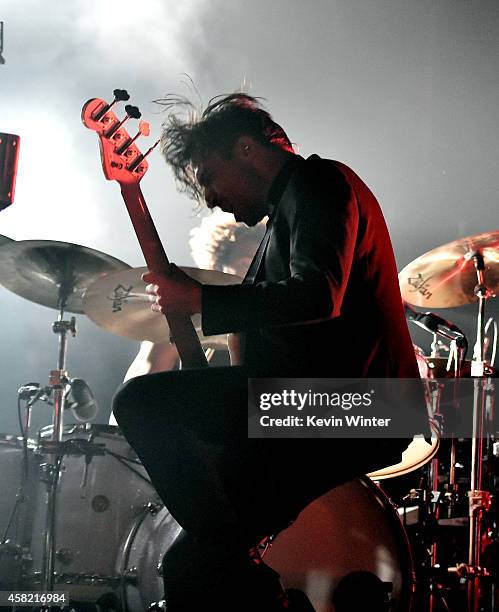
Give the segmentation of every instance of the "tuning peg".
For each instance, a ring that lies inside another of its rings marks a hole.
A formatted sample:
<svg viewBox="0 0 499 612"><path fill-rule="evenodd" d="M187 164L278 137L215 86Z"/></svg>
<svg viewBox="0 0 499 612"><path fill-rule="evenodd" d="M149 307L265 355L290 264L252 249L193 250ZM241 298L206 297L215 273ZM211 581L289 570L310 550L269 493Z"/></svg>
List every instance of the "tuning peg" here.
<svg viewBox="0 0 499 612"><path fill-rule="evenodd" d="M120 121L114 124L106 131L105 136L109 139L129 118L138 118L142 115L137 107L129 105L125 106L126 114L124 118Z"/></svg>
<svg viewBox="0 0 499 612"><path fill-rule="evenodd" d="M150 124L145 121L139 121L139 131L135 134L133 138L130 138L118 148L114 151L119 155L123 154L130 146L134 142L141 136L149 136L150 132Z"/></svg>
<svg viewBox="0 0 499 612"><path fill-rule="evenodd" d="M129 100L130 96L126 90L119 89L115 89L113 92L114 97L113 101L109 104L104 106L93 118L94 120L99 121L111 108L116 102L125 101Z"/></svg>
<svg viewBox="0 0 499 612"><path fill-rule="evenodd" d="M127 91L125 90L119 89L115 89L113 92L114 97L114 101L128 101L130 97Z"/></svg>
<svg viewBox="0 0 499 612"><path fill-rule="evenodd" d="M135 119L140 119L141 115L139 108L135 106L129 105L125 105L125 110L128 116Z"/></svg>
<svg viewBox="0 0 499 612"><path fill-rule="evenodd" d="M144 121L140 121L139 124L139 134L143 136L149 136L150 134L150 125L148 122Z"/></svg>

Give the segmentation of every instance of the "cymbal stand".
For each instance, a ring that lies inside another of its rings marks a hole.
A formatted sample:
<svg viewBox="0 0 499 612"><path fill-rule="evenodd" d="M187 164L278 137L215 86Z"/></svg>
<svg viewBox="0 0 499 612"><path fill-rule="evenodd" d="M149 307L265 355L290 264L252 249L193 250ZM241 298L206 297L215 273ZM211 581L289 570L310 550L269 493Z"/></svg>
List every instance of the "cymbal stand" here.
<svg viewBox="0 0 499 612"><path fill-rule="evenodd" d="M493 407L493 394L494 387L491 378L486 378L484 356L485 350L484 341L485 311L486 301L491 295L484 281L484 273L485 267L483 257L478 251L469 255L474 263L477 275L477 284L474 290L478 300L477 335L471 367L471 373L474 378L473 419L473 426L471 460L471 478L469 496L469 541L468 562L466 570L468 582L468 606L469 612L477 612L479 608L483 579L489 575L487 569L481 567L481 559L482 537L484 525L484 513L488 511L491 505L491 493L483 488L491 484L483 482L484 441L491 435L491 422Z"/></svg>
<svg viewBox="0 0 499 612"><path fill-rule="evenodd" d="M455 473L456 449L456 438L452 437L450 464L450 478L443 492L439 482L439 460L438 455L429 463L426 478L426 488L419 492L419 531L423 544L421 557L423 569L419 603L431 612L438 609L449 609L445 589L442 585L442 576L439 560L438 522L443 505L450 516L458 494ZM423 327L432 333L431 357L439 357L440 336L450 342L447 369L453 371L454 378L459 378L465 358L468 343L464 334L455 328L446 329L444 325L430 326L431 318ZM426 401L434 427L442 434L445 425L441 411L442 394L444 386L430 368L425 384Z"/></svg>
<svg viewBox="0 0 499 612"><path fill-rule="evenodd" d="M422 523L422 531L427 528L434 530L438 522L442 500L442 495L439 489L439 482L438 478L439 464L438 453L431 461L428 468L427 479L428 492L426 492L427 498L426 503L420 505L420 512L423 518ZM437 379L429 379L427 382L429 386L429 397L432 416L432 420L440 433L444 425L440 409L443 386ZM441 601L445 605L445 597L433 580L431 571L429 575L430 580L429 599L429 610L432 612L435 608L437 600ZM428 560L431 568L435 567L438 561L438 541L435 537L428 550L430 557Z"/></svg>
<svg viewBox="0 0 499 612"><path fill-rule="evenodd" d="M47 488L47 501L46 526L43 538L43 554L41 574L41 591L54 591L55 543L56 511L57 490L61 469L61 460L59 449L62 440L63 426L63 416L66 396L67 372L65 371L67 346L67 337L68 331L74 337L76 333L76 320L74 316L68 321L64 321L64 310L66 299L61 297L59 301L60 305L59 317L52 325L53 332L59 335L57 369L50 371L49 387L52 391L53 405L53 412L52 433L51 438L43 445L48 452L47 462L41 466L43 475Z"/></svg>

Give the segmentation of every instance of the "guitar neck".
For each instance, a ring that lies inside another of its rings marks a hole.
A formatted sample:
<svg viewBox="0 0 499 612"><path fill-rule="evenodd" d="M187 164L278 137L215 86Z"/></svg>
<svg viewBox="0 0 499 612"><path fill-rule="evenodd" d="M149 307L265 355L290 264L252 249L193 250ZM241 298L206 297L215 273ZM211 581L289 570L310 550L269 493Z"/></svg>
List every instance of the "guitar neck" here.
<svg viewBox="0 0 499 612"><path fill-rule="evenodd" d="M136 183L121 183L121 192L147 265L151 272L160 273L168 273L170 264L163 247L138 182ZM188 315L173 315L166 313L165 316L180 357L183 367L194 368L207 367L208 363L197 334L191 320Z"/></svg>

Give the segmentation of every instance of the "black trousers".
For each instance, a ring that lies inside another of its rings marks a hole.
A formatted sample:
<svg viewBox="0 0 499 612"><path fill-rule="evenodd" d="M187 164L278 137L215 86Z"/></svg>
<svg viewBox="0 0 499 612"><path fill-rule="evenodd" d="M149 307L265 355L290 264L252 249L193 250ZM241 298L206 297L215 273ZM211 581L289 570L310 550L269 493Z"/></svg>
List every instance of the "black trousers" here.
<svg viewBox="0 0 499 612"><path fill-rule="evenodd" d="M250 440L247 436L247 372L240 367L222 367L200 370L186 370L141 376L127 382L116 393L113 408L119 426L141 460L164 504L184 530L164 558L165 593L169 612L192 611L198 606L222 610L245 609L242 604L235 608L235 600L242 596L249 610L257 604L250 604L249 596L264 599L270 588L267 573L255 574L248 558L248 550L266 536L284 530L310 502L332 488L368 472L399 461L401 452L408 443L327 439L280 439Z"/></svg>

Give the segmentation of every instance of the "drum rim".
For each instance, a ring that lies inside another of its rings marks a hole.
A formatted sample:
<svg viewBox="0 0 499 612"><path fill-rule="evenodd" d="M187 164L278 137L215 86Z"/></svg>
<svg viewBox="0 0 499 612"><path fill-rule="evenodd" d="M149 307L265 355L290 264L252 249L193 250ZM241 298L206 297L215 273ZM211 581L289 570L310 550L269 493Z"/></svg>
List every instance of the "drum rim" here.
<svg viewBox="0 0 499 612"><path fill-rule="evenodd" d="M394 467L400 464L393 464L367 474L369 478L375 481L380 481L406 475L423 467L434 458L438 451L439 450L441 441L439 435L433 435L431 439L432 441L431 446L427 455L425 455L416 463L411 464L404 468L388 471L390 467Z"/></svg>
<svg viewBox="0 0 499 612"><path fill-rule="evenodd" d="M414 564L411 548L408 536L401 519L396 510L396 505L384 491L381 486L372 480L366 474L356 480L373 494L377 502L385 512L389 525L393 528L397 551L401 564L401 580L400 597L397 607L400 612L405 611L411 611L414 598L414 590L416 582Z"/></svg>
<svg viewBox="0 0 499 612"><path fill-rule="evenodd" d="M91 434L106 434L123 436L121 430L116 425L85 423L71 423L63 425L63 436L78 432L84 434L88 433ZM52 435L54 425L50 424L39 429L37 433L38 439L43 439Z"/></svg>

